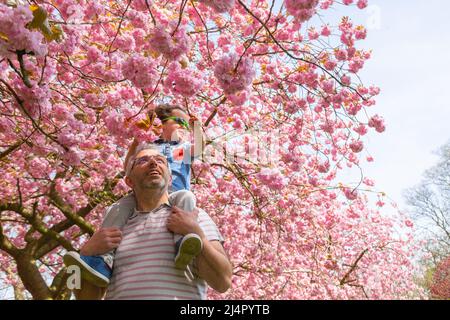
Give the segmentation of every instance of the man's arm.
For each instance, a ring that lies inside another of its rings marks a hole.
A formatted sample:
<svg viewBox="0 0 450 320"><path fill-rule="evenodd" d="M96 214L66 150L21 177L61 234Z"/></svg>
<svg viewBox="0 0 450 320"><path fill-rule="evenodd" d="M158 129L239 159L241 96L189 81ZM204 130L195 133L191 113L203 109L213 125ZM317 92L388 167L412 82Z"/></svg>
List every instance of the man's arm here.
<svg viewBox="0 0 450 320"><path fill-rule="evenodd" d="M128 165L128 164L132 155L134 155L139 144L138 140L135 138L129 148L124 162L124 169L126 172Z"/></svg>
<svg viewBox="0 0 450 320"><path fill-rule="evenodd" d="M83 279L81 279L81 288L79 289L74 289L74 294L77 300L102 300L106 292L106 288L101 288L94 285L90 283Z"/></svg>
<svg viewBox="0 0 450 320"><path fill-rule="evenodd" d="M92 237L84 244L80 251L81 254L89 256L105 254L118 247L122 238L122 234L119 228L111 227L109 228L103 228L94 233ZM77 300L102 300L106 292L106 288L100 288L82 279L81 280L81 288L73 290Z"/></svg>
<svg viewBox="0 0 450 320"><path fill-rule="evenodd" d="M231 286L232 270L232 266L227 256L223 247L219 241L208 241L205 236L201 236L203 243L203 250L196 260L198 269L199 277L203 279L215 290L221 293L226 292Z"/></svg>
<svg viewBox="0 0 450 320"><path fill-rule="evenodd" d="M195 214L183 211L178 208L173 208L173 211L167 222L167 226L170 231L180 234L185 235L189 233L196 233L201 237L203 244L203 249L199 256L197 256L197 264L200 277L206 281L210 287L219 292L222 293L226 292L231 286L232 266L222 246L219 241L209 241L198 223Z"/></svg>

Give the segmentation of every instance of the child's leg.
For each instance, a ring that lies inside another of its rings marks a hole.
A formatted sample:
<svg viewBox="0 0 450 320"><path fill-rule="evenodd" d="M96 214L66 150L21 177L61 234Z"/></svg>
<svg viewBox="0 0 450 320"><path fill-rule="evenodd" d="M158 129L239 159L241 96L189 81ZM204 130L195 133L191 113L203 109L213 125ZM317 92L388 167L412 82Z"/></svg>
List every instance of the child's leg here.
<svg viewBox="0 0 450 320"><path fill-rule="evenodd" d="M122 230L130 216L132 215L136 206L135 196L133 192L124 197L120 199L112 205L110 207L102 223L102 228L116 227ZM101 256L105 261L111 269L112 269L115 252L115 249Z"/></svg>
<svg viewBox="0 0 450 320"><path fill-rule="evenodd" d="M185 190L180 190L169 194L169 202L172 206L176 206L184 211L190 212L194 211L194 210L196 206L196 200L195 196L191 191ZM181 238L184 236L178 234L174 234L174 241L176 242Z"/></svg>
<svg viewBox="0 0 450 320"><path fill-rule="evenodd" d="M174 239L176 250L175 260L175 264L176 268L181 269L186 269L189 264L194 260L197 255L201 252L203 244L200 238L197 234L191 233L183 236L179 234L174 234ZM196 205L196 200L194 195L192 192L185 190L180 190L169 195L169 201L172 206L176 206L184 211L191 212L195 209Z"/></svg>
<svg viewBox="0 0 450 320"><path fill-rule="evenodd" d="M102 228L109 227L117 227L121 229L124 227L128 219L132 214L136 205L135 197L133 192L120 199L115 203L110 206L104 219L102 223Z"/></svg>
<svg viewBox="0 0 450 320"><path fill-rule="evenodd" d="M85 256L81 255L77 252L72 251L67 253L63 258L64 262L66 266L77 265L80 269L82 278L91 283L99 287L106 287L109 283L112 273L115 250L113 250L105 254L96 256ZM109 207L109 208L102 224L102 228L111 227L115 227L122 229L133 212L135 207L135 198L133 193L131 193Z"/></svg>

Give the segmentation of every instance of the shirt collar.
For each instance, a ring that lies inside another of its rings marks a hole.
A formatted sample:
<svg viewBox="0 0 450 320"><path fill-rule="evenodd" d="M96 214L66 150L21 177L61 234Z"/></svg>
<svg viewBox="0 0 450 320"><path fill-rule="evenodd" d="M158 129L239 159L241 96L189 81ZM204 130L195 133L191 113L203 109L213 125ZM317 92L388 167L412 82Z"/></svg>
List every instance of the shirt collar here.
<svg viewBox="0 0 450 320"><path fill-rule="evenodd" d="M163 203L158 207L150 211L139 211L135 208L132 216L134 216L140 214L146 214L158 212L160 210L165 207L167 208L171 208L171 205L168 203Z"/></svg>

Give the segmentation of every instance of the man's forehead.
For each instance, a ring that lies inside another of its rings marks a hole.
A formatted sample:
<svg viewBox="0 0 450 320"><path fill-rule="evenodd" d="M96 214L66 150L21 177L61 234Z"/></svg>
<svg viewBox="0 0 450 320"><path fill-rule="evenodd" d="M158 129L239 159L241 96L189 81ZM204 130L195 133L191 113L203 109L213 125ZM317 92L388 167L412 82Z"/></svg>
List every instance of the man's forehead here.
<svg viewBox="0 0 450 320"><path fill-rule="evenodd" d="M163 156L160 151L159 151L155 149L144 149L137 153L136 158L138 158L147 155L151 156L156 155L158 155Z"/></svg>

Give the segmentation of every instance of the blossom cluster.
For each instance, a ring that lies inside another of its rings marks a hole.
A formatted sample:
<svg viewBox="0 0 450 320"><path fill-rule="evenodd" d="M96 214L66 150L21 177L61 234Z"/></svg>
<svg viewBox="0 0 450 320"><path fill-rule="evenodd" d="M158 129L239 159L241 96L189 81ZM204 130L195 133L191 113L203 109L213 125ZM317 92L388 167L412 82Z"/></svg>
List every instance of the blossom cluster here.
<svg viewBox="0 0 450 320"><path fill-rule="evenodd" d="M201 90L204 84L204 81L201 77L201 73L190 68L182 69L179 63L172 63L169 67L168 74L165 80L166 84L174 94L178 94L184 97L190 97L194 95Z"/></svg>
<svg viewBox="0 0 450 320"><path fill-rule="evenodd" d="M248 89L255 75L255 71L253 65L253 61L248 57L240 57L235 54L230 54L224 55L216 62L214 69L214 74L220 86L226 94L233 94Z"/></svg>
<svg viewBox="0 0 450 320"><path fill-rule="evenodd" d="M285 3L287 12L291 15L295 17L299 22L304 22L310 19L315 13L316 8L319 4L319 0L286 0Z"/></svg>
<svg viewBox="0 0 450 320"><path fill-rule="evenodd" d="M151 48L157 52L161 54L167 59L172 61L179 59L183 55L187 53L190 47L190 42L189 38L185 29L181 28L177 29L173 36L170 31L162 27L157 27L154 31L150 39L149 39Z"/></svg>
<svg viewBox="0 0 450 320"><path fill-rule="evenodd" d="M155 69L155 65L152 59L144 57L139 54L134 54L130 56L123 62L121 70L124 77L132 82L136 87L141 88L147 88L152 86L156 81L158 76Z"/></svg>
<svg viewBox="0 0 450 320"><path fill-rule="evenodd" d="M235 0L201 0L199 1L210 7L214 9L216 12L221 13L228 12L232 10L235 4Z"/></svg>
<svg viewBox="0 0 450 320"><path fill-rule="evenodd" d="M15 55L17 51L23 51L27 53L33 53L36 57L41 57L47 55L47 46L44 41L44 36L38 30L30 30L25 26L33 20L33 13L27 6L19 5L15 8L0 3L0 56L8 56Z"/></svg>

